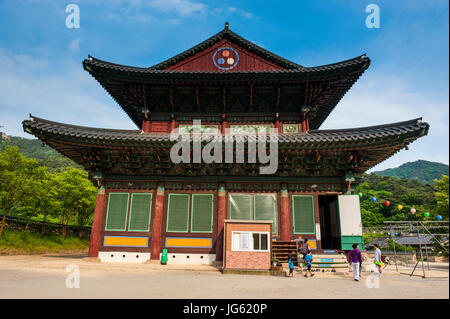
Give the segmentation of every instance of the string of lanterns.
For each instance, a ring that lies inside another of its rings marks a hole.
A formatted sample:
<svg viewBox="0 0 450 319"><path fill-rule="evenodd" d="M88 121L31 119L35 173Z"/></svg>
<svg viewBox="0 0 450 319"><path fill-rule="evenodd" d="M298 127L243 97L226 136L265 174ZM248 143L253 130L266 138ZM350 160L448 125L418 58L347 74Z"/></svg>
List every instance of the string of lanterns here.
<svg viewBox="0 0 450 319"><path fill-rule="evenodd" d="M377 202L377 198L375 196L371 196L370 199L370 200L372 203L376 203ZM404 206L400 204L397 205L397 210L401 212L404 208ZM414 215L415 215L417 211L414 207L410 209L410 213ZM391 205L390 201L386 200L385 199L384 204L387 208L388 207ZM430 217L430 213L428 212L424 212L423 214L426 218ZM441 215L437 215L436 218L439 221L443 220ZM362 193L358 193L358 195L360 198L364 195Z"/></svg>

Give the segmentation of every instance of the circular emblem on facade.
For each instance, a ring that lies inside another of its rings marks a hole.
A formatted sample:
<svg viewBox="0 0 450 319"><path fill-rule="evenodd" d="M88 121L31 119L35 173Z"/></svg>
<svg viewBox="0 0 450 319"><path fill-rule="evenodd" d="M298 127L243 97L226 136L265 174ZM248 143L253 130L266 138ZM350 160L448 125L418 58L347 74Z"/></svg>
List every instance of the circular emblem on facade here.
<svg viewBox="0 0 450 319"><path fill-rule="evenodd" d="M237 52L233 49L228 47L224 47L219 49L214 53L213 58L214 65L218 68L222 70L228 70L233 69L237 65L239 60L239 56Z"/></svg>

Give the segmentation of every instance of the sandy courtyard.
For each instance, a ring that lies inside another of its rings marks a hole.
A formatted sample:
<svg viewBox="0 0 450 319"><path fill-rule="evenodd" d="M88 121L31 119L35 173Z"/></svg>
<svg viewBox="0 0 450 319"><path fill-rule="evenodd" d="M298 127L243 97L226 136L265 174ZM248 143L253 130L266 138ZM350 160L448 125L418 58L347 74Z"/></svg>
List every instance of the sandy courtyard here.
<svg viewBox="0 0 450 319"><path fill-rule="evenodd" d="M164 266L153 264L132 265L128 264L106 264L90 262L79 256L0 256L0 298L168 298L307 298L362 298L366 299L379 298L429 298L434 299L449 298L449 290L448 269L433 272L433 276L444 276L448 278L431 278L427 279L387 273L381 280L378 288L366 283L366 273L360 282L354 282L350 276L339 275L305 278L299 275L293 278L241 275L223 275L214 268L207 266L197 266L190 270L186 270L186 266ZM73 285L76 281L66 280L67 276L74 275L77 268L79 272L79 288L66 288L66 281ZM69 268L70 272L65 271L68 265L77 265Z"/></svg>

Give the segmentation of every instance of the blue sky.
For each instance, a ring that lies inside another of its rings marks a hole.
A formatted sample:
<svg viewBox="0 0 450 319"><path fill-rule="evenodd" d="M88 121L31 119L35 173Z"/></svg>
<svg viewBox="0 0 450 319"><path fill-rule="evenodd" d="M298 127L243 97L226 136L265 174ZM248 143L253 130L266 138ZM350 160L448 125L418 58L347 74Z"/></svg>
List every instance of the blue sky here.
<svg viewBox="0 0 450 319"><path fill-rule="evenodd" d="M229 21L231 30L251 41L279 55L305 66L313 66L337 62L366 53L372 60L371 66L341 101L321 128L341 128L383 124L421 117L431 125L429 135L410 145L409 151L402 151L377 166L374 170L397 166L405 162L420 159L449 163L449 118L449 9L447 0L387 1L332 1L215 1L193 0L106 0L93 1L29 0L1 0L0 5L0 122L1 130L11 135L32 137L22 131L21 121L28 118L28 113L51 120L96 127L135 129L134 124L113 100L88 73L83 70L81 61L89 55L120 64L140 66L150 66L181 52L206 39L222 29L225 21ZM80 29L68 29L65 25L67 4L76 3L80 9ZM380 7L380 29L367 28L365 7L373 3Z"/></svg>

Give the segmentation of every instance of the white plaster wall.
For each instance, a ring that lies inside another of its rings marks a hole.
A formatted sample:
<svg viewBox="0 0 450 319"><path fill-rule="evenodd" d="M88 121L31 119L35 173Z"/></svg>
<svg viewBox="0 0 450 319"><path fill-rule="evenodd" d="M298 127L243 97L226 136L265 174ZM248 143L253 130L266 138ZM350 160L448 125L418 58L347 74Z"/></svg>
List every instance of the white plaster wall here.
<svg viewBox="0 0 450 319"><path fill-rule="evenodd" d="M168 253L168 259L167 264L181 264L204 265L211 265L216 259L216 255L214 254L190 254L172 253Z"/></svg>
<svg viewBox="0 0 450 319"><path fill-rule="evenodd" d="M98 258L102 261L100 262L113 263L142 263L147 261L150 260L150 253L125 252L99 252Z"/></svg>

